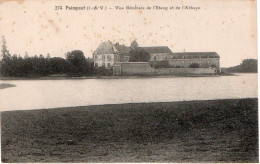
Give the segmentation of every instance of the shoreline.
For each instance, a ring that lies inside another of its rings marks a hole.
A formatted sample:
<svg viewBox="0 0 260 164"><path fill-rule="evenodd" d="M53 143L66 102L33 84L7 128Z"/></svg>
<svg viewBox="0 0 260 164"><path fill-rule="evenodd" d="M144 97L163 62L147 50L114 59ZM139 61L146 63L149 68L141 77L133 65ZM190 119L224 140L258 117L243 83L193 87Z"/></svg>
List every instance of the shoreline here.
<svg viewBox="0 0 260 164"><path fill-rule="evenodd" d="M56 107L45 108L31 109L24 109L6 110L0 111L0 113L6 112L10 112L29 111L35 111L52 110L67 110L67 109L71 110L80 108L103 108L117 106L122 106L120 107L127 106L152 105L171 104L186 103L190 104L191 103L198 103L202 102L205 103L209 103L219 101L233 101L242 100L255 99L259 99L256 97L248 97L246 98L229 98L225 99L223 98L217 99L199 100L183 100L173 101L155 102L136 102L124 103L106 104L96 104L88 105L74 106Z"/></svg>
<svg viewBox="0 0 260 164"><path fill-rule="evenodd" d="M134 79L151 78L174 78L191 77L213 77L230 76L239 76L235 74L221 74L219 75L171 75L153 76L112 76L114 75L108 76L90 76L74 77L56 76L54 77L50 76L33 78L19 77L0 77L0 80L6 81L9 80L72 80L89 79Z"/></svg>
<svg viewBox="0 0 260 164"><path fill-rule="evenodd" d="M71 107L34 110L12 111L1 112L1 126L2 162L6 162L10 163L17 162L96 162L210 162L258 162L258 120L257 98L240 99L205 100L191 101L163 102L102 105Z"/></svg>

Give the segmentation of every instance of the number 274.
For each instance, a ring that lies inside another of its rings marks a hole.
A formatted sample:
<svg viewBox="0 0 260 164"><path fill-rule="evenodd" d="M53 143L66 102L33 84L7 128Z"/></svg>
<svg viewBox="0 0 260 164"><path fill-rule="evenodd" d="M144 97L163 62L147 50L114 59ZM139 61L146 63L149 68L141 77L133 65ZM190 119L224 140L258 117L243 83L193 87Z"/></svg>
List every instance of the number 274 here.
<svg viewBox="0 0 260 164"><path fill-rule="evenodd" d="M55 6L55 10L62 10L62 6Z"/></svg>

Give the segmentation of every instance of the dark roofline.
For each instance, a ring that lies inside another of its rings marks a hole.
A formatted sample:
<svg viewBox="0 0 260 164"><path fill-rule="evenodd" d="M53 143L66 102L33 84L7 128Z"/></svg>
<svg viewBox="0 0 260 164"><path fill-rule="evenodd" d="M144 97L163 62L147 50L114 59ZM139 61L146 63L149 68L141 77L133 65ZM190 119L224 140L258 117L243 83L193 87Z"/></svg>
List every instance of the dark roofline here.
<svg viewBox="0 0 260 164"><path fill-rule="evenodd" d="M154 48L163 47L170 48L167 46L152 46L140 47L140 46L137 48Z"/></svg>
<svg viewBox="0 0 260 164"><path fill-rule="evenodd" d="M218 53L213 51L209 51L207 52L173 52L176 53Z"/></svg>
<svg viewBox="0 0 260 164"><path fill-rule="evenodd" d="M216 56L221 57L217 54L219 53L213 52L173 52L175 53L171 53L171 55L218 55Z"/></svg>
<svg viewBox="0 0 260 164"><path fill-rule="evenodd" d="M142 49L146 51L151 51L149 50L156 51L157 51L156 53L172 53L171 49L167 46L150 46L148 47L138 47L138 49ZM147 52L150 53L154 53L152 52ZM159 52L158 51L159 50Z"/></svg>

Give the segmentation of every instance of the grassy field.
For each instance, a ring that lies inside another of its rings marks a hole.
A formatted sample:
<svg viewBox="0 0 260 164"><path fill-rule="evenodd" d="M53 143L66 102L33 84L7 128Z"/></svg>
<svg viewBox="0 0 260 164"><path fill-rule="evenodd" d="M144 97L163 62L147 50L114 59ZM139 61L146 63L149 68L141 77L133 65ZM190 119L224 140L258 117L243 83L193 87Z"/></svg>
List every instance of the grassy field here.
<svg viewBox="0 0 260 164"><path fill-rule="evenodd" d="M257 99L237 99L232 100L193 101L185 102L149 103L110 105L89 106L85 107L63 108L43 110L19 111L1 112L1 134L2 162L258 162L258 122Z"/></svg>

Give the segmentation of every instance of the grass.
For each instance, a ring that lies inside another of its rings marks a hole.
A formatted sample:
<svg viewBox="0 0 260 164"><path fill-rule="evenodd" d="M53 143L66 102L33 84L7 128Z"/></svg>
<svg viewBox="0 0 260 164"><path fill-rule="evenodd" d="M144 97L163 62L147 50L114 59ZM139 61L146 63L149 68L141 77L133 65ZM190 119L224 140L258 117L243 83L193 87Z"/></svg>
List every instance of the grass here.
<svg viewBox="0 0 260 164"><path fill-rule="evenodd" d="M257 99L236 99L232 100L193 101L185 102L147 103L91 106L83 107L64 108L23 111L10 111L1 113L2 161L5 162L116 162L258 162L258 126Z"/></svg>

